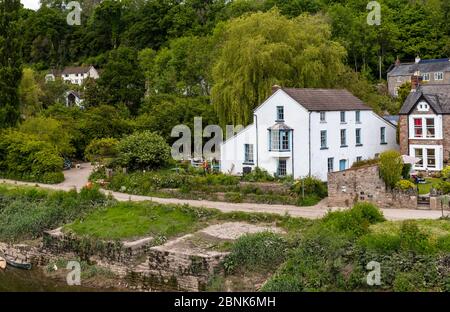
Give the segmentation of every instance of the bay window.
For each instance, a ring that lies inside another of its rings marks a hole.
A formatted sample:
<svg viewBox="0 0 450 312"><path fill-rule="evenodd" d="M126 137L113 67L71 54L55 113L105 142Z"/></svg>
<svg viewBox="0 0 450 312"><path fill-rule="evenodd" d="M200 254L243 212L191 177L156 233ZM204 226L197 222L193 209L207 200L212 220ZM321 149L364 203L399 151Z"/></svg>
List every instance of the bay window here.
<svg viewBox="0 0 450 312"><path fill-rule="evenodd" d="M270 144L269 145L270 151L290 151L291 141L290 137L291 135L291 131L289 130L269 130L270 134L269 136L270 140Z"/></svg>

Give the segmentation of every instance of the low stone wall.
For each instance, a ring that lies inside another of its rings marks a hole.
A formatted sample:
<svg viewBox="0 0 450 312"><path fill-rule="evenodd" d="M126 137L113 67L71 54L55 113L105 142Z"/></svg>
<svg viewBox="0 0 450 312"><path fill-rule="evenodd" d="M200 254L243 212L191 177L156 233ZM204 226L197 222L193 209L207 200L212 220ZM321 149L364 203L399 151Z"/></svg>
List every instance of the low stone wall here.
<svg viewBox="0 0 450 312"><path fill-rule="evenodd" d="M37 247L24 244L12 244L0 242L0 255L1 255L18 263L30 263L34 266L42 266L47 265L50 261L58 259L57 257L47 250L43 249L41 245Z"/></svg>
<svg viewBox="0 0 450 312"><path fill-rule="evenodd" d="M139 284L153 288L175 291L200 291L205 290L209 278L220 269L220 264L228 253L224 252L199 250L193 249L189 251L185 250L180 252L175 245L184 243L194 235L190 234L173 241L166 245L151 248L146 261L134 269L128 276L127 280L132 284Z"/></svg>
<svg viewBox="0 0 450 312"><path fill-rule="evenodd" d="M379 173L379 169L377 165L371 165L328 174L328 202L334 206L342 206L351 207L355 202L364 201L372 202L381 208L402 208L417 209L417 195L415 192L407 193L399 191L395 191L387 190L386 186Z"/></svg>
<svg viewBox="0 0 450 312"><path fill-rule="evenodd" d="M247 182L244 181L240 182L240 187L252 187L256 188L260 190L264 193L267 193L272 192L278 194L288 194L290 190L288 186L281 183L265 182Z"/></svg>
<svg viewBox="0 0 450 312"><path fill-rule="evenodd" d="M93 257L97 259L123 263L129 263L134 261L143 254L147 253L154 244L154 239L151 237L144 238L134 241L127 241L123 242L119 241L104 241L84 238L73 235L63 233L60 227L54 230L45 232L43 238L43 247L55 253L62 252L72 252L79 256L82 259L88 260Z"/></svg>

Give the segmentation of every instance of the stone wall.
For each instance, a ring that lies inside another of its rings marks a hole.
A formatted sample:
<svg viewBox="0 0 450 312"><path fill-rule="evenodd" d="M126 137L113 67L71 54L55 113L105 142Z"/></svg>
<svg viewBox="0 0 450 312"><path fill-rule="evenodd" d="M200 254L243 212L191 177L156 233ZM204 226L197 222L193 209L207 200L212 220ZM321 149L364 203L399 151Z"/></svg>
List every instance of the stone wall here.
<svg viewBox="0 0 450 312"><path fill-rule="evenodd" d="M400 153L403 155L409 155L409 135L408 120L408 116L406 115L400 115L399 118L399 125L398 123L399 131L399 137Z"/></svg>
<svg viewBox="0 0 450 312"><path fill-rule="evenodd" d="M381 208L402 208L417 209L417 195L414 193L409 194L397 191L391 191L387 190L384 182L380 177L378 165L371 165L328 174L328 202L335 206L342 206L351 207L355 202L364 201L372 202Z"/></svg>
<svg viewBox="0 0 450 312"><path fill-rule="evenodd" d="M111 261L121 263L128 263L132 262L150 250L150 249L154 244L154 239L151 237L144 238L134 241L126 241L122 242L116 241L111 241L91 240L64 233L59 228L55 230L45 232L43 238L43 246L54 253L63 252L72 252L79 256L82 259L88 260L93 257L97 259Z"/></svg>

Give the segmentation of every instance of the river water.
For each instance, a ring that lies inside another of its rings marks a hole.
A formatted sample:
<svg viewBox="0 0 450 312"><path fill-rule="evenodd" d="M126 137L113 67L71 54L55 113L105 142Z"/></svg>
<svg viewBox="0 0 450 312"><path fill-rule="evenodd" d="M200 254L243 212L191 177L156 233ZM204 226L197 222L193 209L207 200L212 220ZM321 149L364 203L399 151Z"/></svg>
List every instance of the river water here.
<svg viewBox="0 0 450 312"><path fill-rule="evenodd" d="M19 292L26 292L30 291L37 292L47 292L70 291L74 292L87 291L91 292L96 291L102 291L102 289L96 289L79 286L70 286L62 281L56 281L47 277L41 272L38 270L23 270L7 267L6 271L0 269L0 292L10 291Z"/></svg>

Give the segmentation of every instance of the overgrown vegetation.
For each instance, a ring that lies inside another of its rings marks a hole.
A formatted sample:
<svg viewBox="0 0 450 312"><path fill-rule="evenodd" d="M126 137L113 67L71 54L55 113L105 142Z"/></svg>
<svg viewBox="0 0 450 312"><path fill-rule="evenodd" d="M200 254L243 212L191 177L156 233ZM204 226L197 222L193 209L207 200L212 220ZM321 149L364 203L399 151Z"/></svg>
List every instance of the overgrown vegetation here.
<svg viewBox="0 0 450 312"><path fill-rule="evenodd" d="M134 194L161 197L174 197L188 199L202 199L240 203L241 202L249 202L273 204L286 204L304 206L314 206L322 199L327 196L327 189L325 183L313 177L308 177L294 181L291 177L275 178L265 171L257 169L253 172L240 178L240 177L219 173L211 173L189 166L183 167L178 167L171 170L167 169L146 172L136 171L129 173L124 173L117 169L111 178L107 179L102 168L91 175L91 180L106 182L107 189Z"/></svg>
<svg viewBox="0 0 450 312"><path fill-rule="evenodd" d="M424 230L427 226L414 221L394 222L385 222L380 212L372 204L362 203L347 211L330 213L324 218L311 227L300 239L297 247L291 250L286 261L269 281L263 287L263 291L356 291L361 290L372 291L386 290L395 291L446 291L450 282L448 258L450 237L446 231L441 231L439 235L432 235ZM378 261L382 267L381 276L382 285L378 286L369 286L366 280L368 272L365 266L372 261ZM445 228L449 226L448 221L426 221L431 224L439 224Z"/></svg>
<svg viewBox="0 0 450 312"><path fill-rule="evenodd" d="M52 230L67 223L71 222L91 211L108 206L111 201L107 198L95 188L90 190L83 188L79 194L74 190L67 192L59 191L52 191L31 187L15 187L7 185L0 185L0 241L15 241L27 239L33 239L42 235L44 230Z"/></svg>

